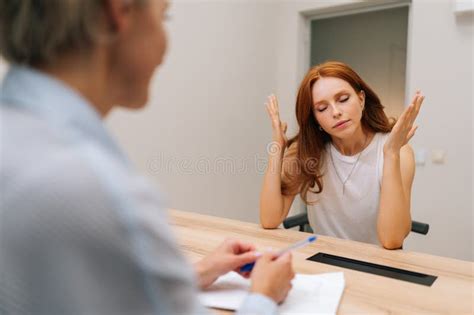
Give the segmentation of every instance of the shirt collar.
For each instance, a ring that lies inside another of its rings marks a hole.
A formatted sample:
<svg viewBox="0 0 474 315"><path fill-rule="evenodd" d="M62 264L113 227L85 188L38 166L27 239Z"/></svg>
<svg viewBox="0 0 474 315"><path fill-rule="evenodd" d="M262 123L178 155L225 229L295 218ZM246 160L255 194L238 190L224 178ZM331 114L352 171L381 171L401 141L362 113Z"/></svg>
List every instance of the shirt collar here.
<svg viewBox="0 0 474 315"><path fill-rule="evenodd" d="M98 142L112 153L121 159L123 162L128 163L127 158L111 137L105 128L100 116L93 106L82 96L64 83L42 72L28 67L16 65L12 65L6 75L0 87L0 106L16 107L25 110L38 116L66 132L70 132L70 134Z"/></svg>

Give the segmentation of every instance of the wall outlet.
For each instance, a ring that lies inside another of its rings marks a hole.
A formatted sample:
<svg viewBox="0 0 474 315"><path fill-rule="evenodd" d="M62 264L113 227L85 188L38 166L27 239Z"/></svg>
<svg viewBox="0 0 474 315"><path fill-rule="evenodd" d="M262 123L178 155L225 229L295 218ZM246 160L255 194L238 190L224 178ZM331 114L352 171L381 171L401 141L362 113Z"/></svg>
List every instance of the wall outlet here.
<svg viewBox="0 0 474 315"><path fill-rule="evenodd" d="M427 154L427 150L423 148L421 148L415 150L415 162L417 166L423 166L426 164Z"/></svg>
<svg viewBox="0 0 474 315"><path fill-rule="evenodd" d="M431 158L433 163L436 164L445 164L446 154L445 150L437 149L432 151L432 155Z"/></svg>

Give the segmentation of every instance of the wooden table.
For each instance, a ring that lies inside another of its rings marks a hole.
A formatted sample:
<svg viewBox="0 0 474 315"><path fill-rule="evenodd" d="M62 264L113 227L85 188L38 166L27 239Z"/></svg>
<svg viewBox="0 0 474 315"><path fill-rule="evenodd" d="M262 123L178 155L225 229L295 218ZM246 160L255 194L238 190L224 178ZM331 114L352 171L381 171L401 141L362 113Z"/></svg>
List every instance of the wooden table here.
<svg viewBox="0 0 474 315"><path fill-rule="evenodd" d="M419 314L423 313L458 314L473 314L474 286L473 275L474 263L465 261L402 250L389 251L374 245L322 236L315 243L293 252L293 262L296 273L316 274L327 272L343 271L346 285L337 314ZM278 229L266 231L256 224L170 209L171 222L174 227L181 248L193 262L210 252L227 237L253 242L260 250L270 247L279 249L304 238L309 234L291 230ZM306 260L317 252L322 252L432 275L438 277L431 287L421 285Z"/></svg>

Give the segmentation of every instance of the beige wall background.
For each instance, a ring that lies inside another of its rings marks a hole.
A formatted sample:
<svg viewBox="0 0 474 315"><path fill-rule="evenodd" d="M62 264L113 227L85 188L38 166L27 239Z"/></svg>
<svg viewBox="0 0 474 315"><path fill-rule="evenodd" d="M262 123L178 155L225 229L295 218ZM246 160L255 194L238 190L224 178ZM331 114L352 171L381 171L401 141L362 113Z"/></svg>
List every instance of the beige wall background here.
<svg viewBox="0 0 474 315"><path fill-rule="evenodd" d="M263 104L267 95L273 92L280 97L282 118L289 122L289 133L295 133L294 104L296 90L309 62L308 17L322 11L347 10L392 1L333 1L287 0L183 1L175 0L170 11L172 18L168 23L170 47L165 65L156 74L150 88L151 96L148 107L135 113L116 109L107 119L107 125L140 171L156 182L171 207L254 222L258 222L258 200L266 155L266 146L272 134ZM413 0L410 6L410 16L406 95L411 95L420 87L427 96L423 110L418 120L420 127L412 144L416 151L425 153L426 163L417 167L412 200L413 218L431 224L428 236L409 235L404 249L469 260L473 260L473 189L472 149L474 144L472 124L473 117L473 25L472 14L457 14L453 12L454 0ZM437 153L445 153L444 164L433 163L431 157ZM298 212L301 204L296 204L292 212ZM0 76L6 66L0 63Z"/></svg>
<svg viewBox="0 0 474 315"><path fill-rule="evenodd" d="M258 201L261 174L265 169L257 164L266 162L265 147L270 135L270 127L263 104L266 96L275 91L276 81L275 68L277 52L275 44L276 6L254 1L177 1L172 3L170 13L171 19L168 25L170 45L165 64L157 73L150 89L152 96L149 105L142 111L133 114L117 111L110 116L107 123L139 168L159 184L171 207L250 221L258 221Z"/></svg>
<svg viewBox="0 0 474 315"><path fill-rule="evenodd" d="M406 104L418 87L427 95L422 112L417 121L420 127L411 143L417 154L426 154L426 165L418 166L412 194L412 217L417 220L429 223L431 227L429 234L424 236L411 233L404 244L405 249L469 260L473 260L473 206L472 202L473 190L472 148L473 138L472 120L473 94L473 13L458 14L454 12L455 0L412 0L410 4L407 57ZM280 42L277 66L277 89L282 104L288 104L282 111L282 116L291 122L290 128L296 126L294 120L293 107L297 86L305 71L308 58L307 39L309 29L306 17L327 12L354 10L370 7L375 4L395 4L403 1L286 1L279 4L279 21L276 32L280 35ZM445 160L443 164L432 163L432 157L439 153L444 154Z"/></svg>

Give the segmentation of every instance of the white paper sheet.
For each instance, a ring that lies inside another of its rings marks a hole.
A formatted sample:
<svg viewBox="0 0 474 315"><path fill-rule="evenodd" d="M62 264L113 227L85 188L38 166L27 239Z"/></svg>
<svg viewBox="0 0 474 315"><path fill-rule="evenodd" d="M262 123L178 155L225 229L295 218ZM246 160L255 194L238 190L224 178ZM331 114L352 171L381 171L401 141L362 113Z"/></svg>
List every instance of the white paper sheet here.
<svg viewBox="0 0 474 315"><path fill-rule="evenodd" d="M297 274L292 282L293 287L284 303L279 306L279 310L280 314L336 314L337 310L345 285L344 276L341 272L314 275L304 274ZM210 287L204 291L200 292L199 297L202 304L208 307L218 308L232 310L238 309L247 295L250 287L250 280L243 278L235 272L231 272L221 277Z"/></svg>

